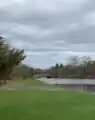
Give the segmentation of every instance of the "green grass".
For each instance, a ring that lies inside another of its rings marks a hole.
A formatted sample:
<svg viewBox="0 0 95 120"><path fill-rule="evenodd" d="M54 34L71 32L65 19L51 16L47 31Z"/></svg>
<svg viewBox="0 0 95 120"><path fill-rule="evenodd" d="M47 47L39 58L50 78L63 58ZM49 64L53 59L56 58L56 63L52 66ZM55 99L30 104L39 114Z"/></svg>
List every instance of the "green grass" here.
<svg viewBox="0 0 95 120"><path fill-rule="evenodd" d="M95 120L95 96L93 95L81 93L73 92L65 92L67 91L62 92L56 91L58 92L40 91L30 91L8 92L0 91L0 120Z"/></svg>
<svg viewBox="0 0 95 120"><path fill-rule="evenodd" d="M2 86L0 86L0 90L2 90L10 88L19 87L32 86L47 86L56 87L53 85L47 84L43 82L37 80L27 79L25 80L21 79L17 79L15 80L7 81L7 84Z"/></svg>

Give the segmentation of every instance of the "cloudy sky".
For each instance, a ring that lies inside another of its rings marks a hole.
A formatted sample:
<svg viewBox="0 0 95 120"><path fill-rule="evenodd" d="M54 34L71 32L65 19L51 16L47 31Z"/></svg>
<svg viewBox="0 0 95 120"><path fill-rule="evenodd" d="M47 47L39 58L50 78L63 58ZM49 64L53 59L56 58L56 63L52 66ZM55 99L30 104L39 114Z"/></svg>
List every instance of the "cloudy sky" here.
<svg viewBox="0 0 95 120"><path fill-rule="evenodd" d="M25 49L25 53L27 57L24 61L26 64L37 67L45 68L54 64L57 62L62 63L67 63L68 58L73 55L86 56L90 56L95 59L95 0L0 0L0 33L7 38L12 45L18 48L22 48Z"/></svg>

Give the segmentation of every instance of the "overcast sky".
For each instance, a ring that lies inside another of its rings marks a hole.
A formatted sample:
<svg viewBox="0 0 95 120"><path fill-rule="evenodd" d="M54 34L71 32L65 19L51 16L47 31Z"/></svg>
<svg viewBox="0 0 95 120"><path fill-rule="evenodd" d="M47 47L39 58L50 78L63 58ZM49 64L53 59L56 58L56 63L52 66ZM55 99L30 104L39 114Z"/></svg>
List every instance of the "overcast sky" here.
<svg viewBox="0 0 95 120"><path fill-rule="evenodd" d="M24 60L24 64L25 63L32 66L44 68L56 63L56 62L63 63L67 63L68 58L73 55L83 56L85 55L90 56L95 59L95 0L0 0L0 33L7 38L8 38L10 43L14 46L18 48L22 48L25 49L25 53L28 57Z"/></svg>

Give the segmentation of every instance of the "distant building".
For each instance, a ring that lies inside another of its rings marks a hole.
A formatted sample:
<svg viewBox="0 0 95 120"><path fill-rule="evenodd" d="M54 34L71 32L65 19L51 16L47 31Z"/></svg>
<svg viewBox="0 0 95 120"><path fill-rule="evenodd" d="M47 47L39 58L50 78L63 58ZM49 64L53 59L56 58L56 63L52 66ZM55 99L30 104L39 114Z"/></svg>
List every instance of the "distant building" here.
<svg viewBox="0 0 95 120"><path fill-rule="evenodd" d="M37 74L34 74L34 77L37 78L42 78L43 77L48 78L52 78L49 74L41 73Z"/></svg>

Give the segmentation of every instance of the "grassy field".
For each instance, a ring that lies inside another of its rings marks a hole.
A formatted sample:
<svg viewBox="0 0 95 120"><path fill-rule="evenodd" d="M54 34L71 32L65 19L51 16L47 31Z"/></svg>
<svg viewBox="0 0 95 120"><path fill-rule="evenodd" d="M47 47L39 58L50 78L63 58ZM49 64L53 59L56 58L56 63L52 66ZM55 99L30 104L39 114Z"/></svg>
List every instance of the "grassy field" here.
<svg viewBox="0 0 95 120"><path fill-rule="evenodd" d="M6 89L10 88L19 87L32 86L47 86L48 87L49 86L54 87L54 85L47 84L43 82L37 80L27 79L25 80L21 79L17 79L15 80L7 81L7 84L2 86L0 86L1 91L2 89Z"/></svg>
<svg viewBox="0 0 95 120"><path fill-rule="evenodd" d="M73 92L69 92L63 91L65 92L59 91L54 92L44 91L26 91L10 92L0 91L0 120L95 120L95 96L93 95L81 93Z"/></svg>

